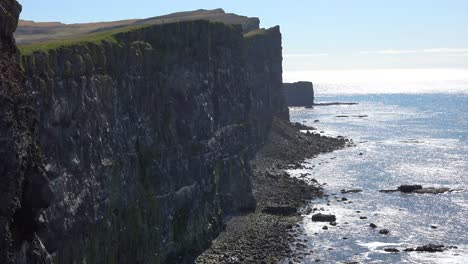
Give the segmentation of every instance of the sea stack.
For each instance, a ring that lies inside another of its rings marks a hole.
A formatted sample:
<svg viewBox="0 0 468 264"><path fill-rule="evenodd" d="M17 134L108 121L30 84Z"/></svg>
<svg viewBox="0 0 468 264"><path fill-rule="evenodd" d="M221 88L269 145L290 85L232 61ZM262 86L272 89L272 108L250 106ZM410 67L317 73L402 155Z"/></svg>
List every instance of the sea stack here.
<svg viewBox="0 0 468 264"><path fill-rule="evenodd" d="M288 83L283 83L283 93L286 99L287 106L312 106L314 103L314 97L313 82L308 82L300 81L302 82Z"/></svg>

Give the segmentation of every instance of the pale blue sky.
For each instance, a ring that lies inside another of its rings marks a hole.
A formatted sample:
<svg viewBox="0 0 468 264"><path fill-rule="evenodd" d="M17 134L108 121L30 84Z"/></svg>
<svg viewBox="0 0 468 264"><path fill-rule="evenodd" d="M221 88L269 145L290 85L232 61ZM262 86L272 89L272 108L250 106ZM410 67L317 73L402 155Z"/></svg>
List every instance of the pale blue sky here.
<svg viewBox="0 0 468 264"><path fill-rule="evenodd" d="M261 18L263 28L280 24L283 33L284 67L286 71L297 70L390 68L431 68L468 67L468 0L462 0L345 0L290 0L286 1L258 0L200 0L196 1L178 0L169 1L153 0L85 0L75 1L53 0L19 0L23 7L22 19L41 21L58 21L68 23L107 21L132 18L144 18L185 10L222 8L226 11Z"/></svg>

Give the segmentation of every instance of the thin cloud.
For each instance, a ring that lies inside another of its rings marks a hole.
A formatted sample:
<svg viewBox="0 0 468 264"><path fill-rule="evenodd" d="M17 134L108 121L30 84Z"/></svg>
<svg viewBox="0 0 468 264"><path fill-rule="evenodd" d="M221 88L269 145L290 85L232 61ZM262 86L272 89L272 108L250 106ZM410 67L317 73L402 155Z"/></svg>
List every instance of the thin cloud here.
<svg viewBox="0 0 468 264"><path fill-rule="evenodd" d="M306 57L325 57L330 55L327 53L307 53L305 54L283 54L283 57L295 58Z"/></svg>
<svg viewBox="0 0 468 264"><path fill-rule="evenodd" d="M409 50L399 49L401 50L395 49L390 49L374 51L360 51L359 54L364 55L380 54L381 55L390 55L411 54L451 54L462 53L466 54L468 52L468 48L433 48L429 49L419 49Z"/></svg>

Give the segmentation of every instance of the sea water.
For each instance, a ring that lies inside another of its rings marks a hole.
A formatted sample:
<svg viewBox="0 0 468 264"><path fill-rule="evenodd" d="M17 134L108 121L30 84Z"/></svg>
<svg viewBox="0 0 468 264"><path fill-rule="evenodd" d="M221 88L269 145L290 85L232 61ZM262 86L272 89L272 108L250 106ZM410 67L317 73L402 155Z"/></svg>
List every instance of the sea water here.
<svg viewBox="0 0 468 264"><path fill-rule="evenodd" d="M333 85L325 84L316 89L316 102L356 102L356 105L317 106L312 109L290 108L292 121L315 127L325 135L346 137L354 140L355 146L319 156L305 162L306 169L288 171L291 175L309 181L314 179L323 185L326 197L311 201L311 207L322 213L337 215L337 226L331 226L327 223L312 222L310 213L304 212L302 224L298 229L303 234L300 238L308 247L305 251L313 251L312 255L304 255L302 262L311 263L318 259L323 263L341 263L355 261L361 263L468 263L468 86L463 86L454 90L432 89L430 93L419 92L409 83L406 89L412 93L396 93L392 90L361 88L356 84L347 90L346 84ZM422 194L382 193L380 189L394 189L403 184L419 184L425 187L445 187L462 190L443 194ZM425 245L430 243L458 247L437 253L403 252L405 248ZM341 194L341 189L363 189L361 193ZM384 248L397 248L401 253L385 253ZM379 233L379 229L388 229L390 234L384 235ZM367 92L352 92L356 87ZM376 224L378 228L369 227L370 222ZM341 201L344 196L349 201ZM325 224L329 230L322 229Z"/></svg>

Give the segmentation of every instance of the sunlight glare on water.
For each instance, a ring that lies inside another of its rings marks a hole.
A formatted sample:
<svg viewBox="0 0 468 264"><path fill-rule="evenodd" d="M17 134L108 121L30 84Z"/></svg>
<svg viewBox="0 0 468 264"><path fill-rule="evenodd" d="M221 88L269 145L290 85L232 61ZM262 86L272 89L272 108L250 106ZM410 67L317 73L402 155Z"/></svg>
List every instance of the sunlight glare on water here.
<svg viewBox="0 0 468 264"><path fill-rule="evenodd" d="M308 245L317 254L306 258L306 262L314 262L317 258L326 263L353 261L365 263L468 263L468 124L468 96L464 94L368 94L364 95L318 95L317 102L358 102L359 105L317 106L313 109L291 108L291 121L313 126L331 136L344 136L353 140L357 146L322 155L307 162L306 169L289 171L294 177L301 177L301 173L308 173L306 180L315 179L320 183L327 183L323 187L328 197L312 201L312 206L322 212L336 214L338 226L331 226L327 223L311 222L311 214L304 215L303 226ZM402 184L420 184L426 187L448 187L462 190L457 192L435 195L423 194L380 193L379 189L394 189ZM425 245L430 243L458 247L439 253L402 252L405 248ZM340 189L363 189L362 193L342 194ZM384 248L397 248L401 253L385 253ZM387 236L378 232L382 227L391 231ZM368 226L374 222L379 228L373 229ZM328 230L321 229L325 225L329 226ZM348 201L341 201L344 196Z"/></svg>

